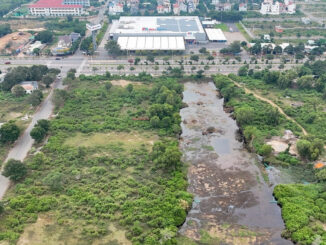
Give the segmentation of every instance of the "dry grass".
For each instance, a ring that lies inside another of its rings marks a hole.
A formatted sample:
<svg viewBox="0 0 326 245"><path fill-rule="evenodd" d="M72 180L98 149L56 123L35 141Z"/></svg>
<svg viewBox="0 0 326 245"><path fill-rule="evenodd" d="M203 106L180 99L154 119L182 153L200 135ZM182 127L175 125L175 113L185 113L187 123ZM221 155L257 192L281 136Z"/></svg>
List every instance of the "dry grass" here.
<svg viewBox="0 0 326 245"><path fill-rule="evenodd" d="M88 135L88 134L77 133L75 136L71 137L66 140L65 144L72 146L78 147L82 146L87 147L101 146L108 145L114 143L119 143L119 145L126 149L131 149L140 145L144 144L150 147L153 145L156 140L158 140L158 136L152 135L149 133L141 133L133 132L129 133L115 132L109 133L97 133Z"/></svg>

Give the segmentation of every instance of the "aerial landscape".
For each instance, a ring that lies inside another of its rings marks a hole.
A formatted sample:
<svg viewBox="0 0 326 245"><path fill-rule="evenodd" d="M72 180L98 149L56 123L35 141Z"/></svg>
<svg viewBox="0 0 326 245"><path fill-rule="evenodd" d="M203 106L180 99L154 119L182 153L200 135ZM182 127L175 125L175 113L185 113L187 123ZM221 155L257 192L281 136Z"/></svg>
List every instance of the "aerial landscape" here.
<svg viewBox="0 0 326 245"><path fill-rule="evenodd" d="M0 245L218 245L326 245L326 0L0 0Z"/></svg>

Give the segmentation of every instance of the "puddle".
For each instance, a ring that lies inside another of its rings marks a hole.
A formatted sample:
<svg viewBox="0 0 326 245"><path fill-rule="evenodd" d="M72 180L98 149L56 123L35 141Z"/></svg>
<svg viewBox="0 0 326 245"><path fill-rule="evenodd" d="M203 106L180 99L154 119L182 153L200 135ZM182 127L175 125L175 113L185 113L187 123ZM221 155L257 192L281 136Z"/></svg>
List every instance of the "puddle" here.
<svg viewBox="0 0 326 245"><path fill-rule="evenodd" d="M223 233L223 244L237 244L244 237L249 238L242 244L293 244L281 238L280 234L284 227L280 209L275 202L272 195L272 190L264 181L259 169L255 163L256 159L243 148L243 144L236 139L237 126L235 121L223 110L223 99L219 99L214 83L186 83L183 101L189 106L181 110L182 122L181 126L183 131L180 146L183 153L183 160L189 163L188 177L189 183L188 191L194 194L194 201L191 210L188 214L186 221L180 230L181 234L195 240L201 240L200 231L207 230L211 235ZM230 226L230 230L223 228L226 223Z"/></svg>

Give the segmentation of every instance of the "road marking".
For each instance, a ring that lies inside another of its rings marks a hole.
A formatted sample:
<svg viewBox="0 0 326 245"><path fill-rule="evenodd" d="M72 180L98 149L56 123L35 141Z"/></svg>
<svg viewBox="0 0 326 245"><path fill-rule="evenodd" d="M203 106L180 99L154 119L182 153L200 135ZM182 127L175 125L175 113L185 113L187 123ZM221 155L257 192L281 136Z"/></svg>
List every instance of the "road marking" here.
<svg viewBox="0 0 326 245"><path fill-rule="evenodd" d="M82 70L83 70L84 67L86 63L87 59L85 58L84 58L77 70L77 74L80 75Z"/></svg>

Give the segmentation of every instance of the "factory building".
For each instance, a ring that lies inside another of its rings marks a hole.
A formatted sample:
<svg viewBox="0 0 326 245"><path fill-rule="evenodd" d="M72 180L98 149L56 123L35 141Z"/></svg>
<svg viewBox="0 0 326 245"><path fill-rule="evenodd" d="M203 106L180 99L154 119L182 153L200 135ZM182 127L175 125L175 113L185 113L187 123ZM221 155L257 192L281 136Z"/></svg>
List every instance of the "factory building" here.
<svg viewBox="0 0 326 245"><path fill-rule="evenodd" d="M118 20L114 21L110 30L110 38L117 41L121 48L121 49L133 51L140 50L185 50L185 44L203 43L207 43L207 37L204 29L198 17L194 16L163 16L147 17L143 16L139 17L133 17L123 16Z"/></svg>

